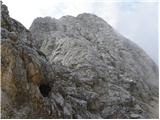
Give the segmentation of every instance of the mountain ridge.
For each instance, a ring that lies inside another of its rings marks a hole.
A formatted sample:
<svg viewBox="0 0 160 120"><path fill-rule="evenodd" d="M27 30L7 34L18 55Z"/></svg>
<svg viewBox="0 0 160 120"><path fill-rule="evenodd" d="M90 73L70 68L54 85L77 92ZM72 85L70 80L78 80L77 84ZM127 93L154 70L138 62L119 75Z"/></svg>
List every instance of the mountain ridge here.
<svg viewBox="0 0 160 120"><path fill-rule="evenodd" d="M33 22L29 30L19 24L11 18L8 13L7 6L1 4L2 11L1 22L1 29L2 69L1 95L2 99L1 110L1 118L79 118L77 119L86 118L90 119L97 118L158 118L157 108L158 102L158 68L154 62L148 57L144 51L124 37L118 34L110 25L100 18L89 14L82 14L75 17L63 17L59 19L44 18L39 18ZM154 79L154 85L152 82Z"/></svg>

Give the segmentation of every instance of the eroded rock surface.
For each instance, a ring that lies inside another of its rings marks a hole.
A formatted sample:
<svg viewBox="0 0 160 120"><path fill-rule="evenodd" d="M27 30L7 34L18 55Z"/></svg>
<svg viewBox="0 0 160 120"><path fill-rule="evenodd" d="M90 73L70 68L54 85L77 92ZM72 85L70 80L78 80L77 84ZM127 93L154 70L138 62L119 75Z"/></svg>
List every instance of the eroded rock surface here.
<svg viewBox="0 0 160 120"><path fill-rule="evenodd" d="M1 48L2 52L1 61L2 81L1 79L2 112L1 117L4 118L158 118L158 113L152 112L158 104L158 67L145 53L145 52L136 45L115 31L110 25L100 18L91 14L81 14L76 17L69 16L65 16L57 20L49 17L35 19L32 24L29 31L20 23L10 17L6 6L2 4L2 10L1 39L2 37Z"/></svg>

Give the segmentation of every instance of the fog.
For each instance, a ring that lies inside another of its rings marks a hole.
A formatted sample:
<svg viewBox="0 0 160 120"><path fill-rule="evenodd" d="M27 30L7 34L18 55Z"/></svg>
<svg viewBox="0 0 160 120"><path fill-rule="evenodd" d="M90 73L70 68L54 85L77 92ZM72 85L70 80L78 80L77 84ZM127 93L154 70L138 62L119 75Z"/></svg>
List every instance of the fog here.
<svg viewBox="0 0 160 120"><path fill-rule="evenodd" d="M83 0L79 1L75 0L24 0L3 0L3 3L7 5L10 13L10 16L19 21L26 27L29 28L33 20L37 17L41 17L50 16L58 19L59 18L65 15L71 15L76 16L81 13L87 12L89 13L93 13L107 21L114 28L120 33L136 43L142 48L143 48L150 57L158 64L158 0L154 0L147 2L143 1L139 2L141 0L126 0L125 2L122 0Z"/></svg>

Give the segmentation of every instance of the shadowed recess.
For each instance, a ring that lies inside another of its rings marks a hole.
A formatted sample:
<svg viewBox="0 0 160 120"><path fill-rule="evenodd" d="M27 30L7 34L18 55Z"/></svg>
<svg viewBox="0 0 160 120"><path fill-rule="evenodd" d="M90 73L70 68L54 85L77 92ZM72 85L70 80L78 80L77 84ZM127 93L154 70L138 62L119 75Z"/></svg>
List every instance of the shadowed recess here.
<svg viewBox="0 0 160 120"><path fill-rule="evenodd" d="M48 97L51 90L51 86L50 88L49 84L43 84L39 86L39 89L43 97Z"/></svg>

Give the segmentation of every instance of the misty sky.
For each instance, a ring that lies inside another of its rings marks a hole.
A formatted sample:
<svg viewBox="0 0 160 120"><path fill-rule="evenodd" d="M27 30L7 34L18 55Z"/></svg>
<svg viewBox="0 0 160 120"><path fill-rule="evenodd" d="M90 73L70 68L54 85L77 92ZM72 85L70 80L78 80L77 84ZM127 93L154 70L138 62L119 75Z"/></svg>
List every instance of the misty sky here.
<svg viewBox="0 0 160 120"><path fill-rule="evenodd" d="M22 23L25 27L29 28L33 20L37 17L42 17L49 16L57 18L57 19L65 15L69 15L76 16L81 13L87 12L88 13L93 13L107 21L110 25L111 25L119 32L123 35L136 43L145 50L150 57L158 64L158 44L159 46L158 39L158 0L3 0L3 3L7 5L10 13L10 16Z"/></svg>

